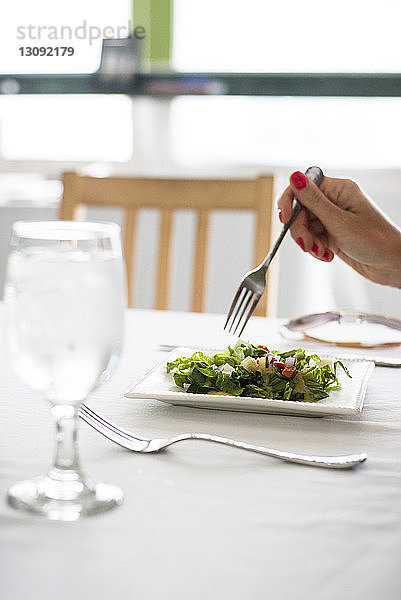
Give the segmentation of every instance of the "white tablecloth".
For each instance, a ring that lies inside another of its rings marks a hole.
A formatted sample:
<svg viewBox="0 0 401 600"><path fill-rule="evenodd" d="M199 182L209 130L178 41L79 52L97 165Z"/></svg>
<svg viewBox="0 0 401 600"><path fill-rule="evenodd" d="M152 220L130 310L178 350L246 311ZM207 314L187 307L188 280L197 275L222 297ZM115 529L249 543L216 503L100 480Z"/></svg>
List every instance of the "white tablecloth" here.
<svg viewBox="0 0 401 600"><path fill-rule="evenodd" d="M401 600L401 370L376 367L369 384L361 417L317 419L203 410L171 406L155 401L124 399L123 392L148 368L166 356L158 348L159 343L218 345L226 342L222 330L223 316L147 311L128 311L126 345L118 371L112 380L93 395L88 404L124 426L145 435L167 435L187 431L204 431L282 449L326 454L367 451L368 461L354 471L335 471L297 466L233 449L192 441L175 446L160 455L136 455L117 447L82 423L79 437L83 467L94 477L120 485L126 493L123 506L103 515L71 523L50 522L12 510L4 501L6 490L13 482L44 472L50 461L53 444L53 429L47 404L20 383L9 367L1 343L0 368L1 400L1 517L0 596L2 600L140 599L249 600L269 599L326 600ZM251 340L264 344L289 346L277 336L277 322L253 318L246 333Z"/></svg>

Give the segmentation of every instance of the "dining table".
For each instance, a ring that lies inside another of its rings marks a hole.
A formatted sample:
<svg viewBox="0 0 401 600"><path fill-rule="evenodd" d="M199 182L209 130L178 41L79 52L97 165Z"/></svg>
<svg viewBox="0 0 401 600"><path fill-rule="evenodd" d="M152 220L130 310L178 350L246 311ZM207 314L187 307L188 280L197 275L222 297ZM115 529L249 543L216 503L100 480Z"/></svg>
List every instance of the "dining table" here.
<svg viewBox="0 0 401 600"><path fill-rule="evenodd" d="M233 339L223 328L225 315L216 314L130 309L125 314L125 339L121 359L112 378L89 395L87 405L125 428L146 437L166 437L186 432L204 432L273 448L307 454L331 455L367 452L367 461L352 470L337 470L292 464L266 456L197 440L188 440L155 454L133 453L112 443L82 421L78 430L82 467L99 480L114 483L124 490L124 503L108 512L70 522L53 521L18 511L7 505L7 490L14 482L46 472L53 450L53 426L48 403L18 380L9 363L3 332L0 338L1 429L0 442L1 491L0 496L0 599L5 600L141 599L242 600L401 600L401 369L376 366L368 382L362 412L321 418L176 406L150 398L127 398L123 394L155 364L167 361L166 347L189 346L226 347ZM286 350L295 344L279 334L283 319L252 317L242 337L255 343ZM400 346L384 350L351 350L371 359L378 354L401 358ZM318 352L328 351L326 346L311 342L294 342ZM4 332L3 309L0 304L0 331ZM341 356L345 349L330 347L330 352Z"/></svg>

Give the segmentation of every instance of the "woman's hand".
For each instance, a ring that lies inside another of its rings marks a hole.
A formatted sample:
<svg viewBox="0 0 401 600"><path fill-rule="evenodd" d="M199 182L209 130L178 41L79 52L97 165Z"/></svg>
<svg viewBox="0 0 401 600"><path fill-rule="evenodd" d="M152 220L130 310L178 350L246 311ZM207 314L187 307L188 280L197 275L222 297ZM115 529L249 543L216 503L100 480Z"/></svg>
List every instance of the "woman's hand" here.
<svg viewBox="0 0 401 600"><path fill-rule="evenodd" d="M301 172L297 171L290 176L290 185L284 192L278 202L280 220L285 224L291 217L294 195L305 208L299 215L291 228L292 236L302 250L323 261L330 262L336 254L345 262L365 277L375 282L401 288L401 233L362 192L356 183L350 180L324 177L319 188Z"/></svg>

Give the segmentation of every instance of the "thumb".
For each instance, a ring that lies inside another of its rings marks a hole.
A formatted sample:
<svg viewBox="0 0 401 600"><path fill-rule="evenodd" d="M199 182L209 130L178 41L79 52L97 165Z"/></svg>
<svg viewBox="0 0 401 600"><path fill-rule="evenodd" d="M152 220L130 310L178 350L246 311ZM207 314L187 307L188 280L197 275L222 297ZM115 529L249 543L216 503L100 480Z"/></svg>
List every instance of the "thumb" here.
<svg viewBox="0 0 401 600"><path fill-rule="evenodd" d="M317 186L302 172L296 170L290 177L290 183L292 191L301 204L311 211L322 223L325 226L331 225L330 230L335 224L335 220L340 217L341 209L327 198Z"/></svg>

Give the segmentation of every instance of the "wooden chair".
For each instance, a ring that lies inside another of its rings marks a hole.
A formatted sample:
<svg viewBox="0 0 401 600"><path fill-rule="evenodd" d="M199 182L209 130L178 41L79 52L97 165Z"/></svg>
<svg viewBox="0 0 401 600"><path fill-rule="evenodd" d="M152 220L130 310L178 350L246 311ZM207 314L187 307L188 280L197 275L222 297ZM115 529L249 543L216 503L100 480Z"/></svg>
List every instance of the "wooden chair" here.
<svg viewBox="0 0 401 600"><path fill-rule="evenodd" d="M206 262L210 211L223 210L253 211L256 216L256 225L254 237L254 266L258 264L266 254L271 242L272 209L273 201L273 176L262 176L252 179L173 179L122 177L112 177L100 178L82 175L72 172L66 172L63 177L64 189L61 205L60 218L68 220L84 219L83 207L87 206L120 207L124 210L123 241L123 251L127 270L128 292L128 305L132 306L133 293L136 216L139 208L158 208L161 212L160 238L158 253L158 268L154 309L168 309L172 227L174 211L178 209L190 209L195 211L197 215L194 268L196 275L193 279L191 311L202 312L205 306ZM267 285L269 292L264 294L255 314L264 315L269 313L271 289Z"/></svg>

